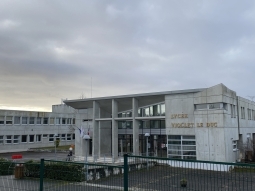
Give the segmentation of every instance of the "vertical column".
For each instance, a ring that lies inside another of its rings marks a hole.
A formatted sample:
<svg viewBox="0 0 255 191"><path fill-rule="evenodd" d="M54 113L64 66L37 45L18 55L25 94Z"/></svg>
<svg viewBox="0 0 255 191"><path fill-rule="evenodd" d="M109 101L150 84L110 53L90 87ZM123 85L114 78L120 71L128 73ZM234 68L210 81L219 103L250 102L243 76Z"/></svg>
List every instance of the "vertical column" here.
<svg viewBox="0 0 255 191"><path fill-rule="evenodd" d="M118 156L118 122L114 119L117 118L118 114L118 105L117 101L113 99L112 102L112 152L113 162L115 162L117 160Z"/></svg>
<svg viewBox="0 0 255 191"><path fill-rule="evenodd" d="M95 101L93 101L93 112L92 116L93 122L92 120L93 126L93 156L95 161L98 157L99 159L99 144L100 146L99 142L100 138L99 127L99 122L94 119L99 118L100 108L99 109L99 104Z"/></svg>
<svg viewBox="0 0 255 191"><path fill-rule="evenodd" d="M135 155L139 155L139 121L134 118L137 117L138 117L138 100L136 98L132 98L132 116L133 120L132 118L133 124L133 154Z"/></svg>

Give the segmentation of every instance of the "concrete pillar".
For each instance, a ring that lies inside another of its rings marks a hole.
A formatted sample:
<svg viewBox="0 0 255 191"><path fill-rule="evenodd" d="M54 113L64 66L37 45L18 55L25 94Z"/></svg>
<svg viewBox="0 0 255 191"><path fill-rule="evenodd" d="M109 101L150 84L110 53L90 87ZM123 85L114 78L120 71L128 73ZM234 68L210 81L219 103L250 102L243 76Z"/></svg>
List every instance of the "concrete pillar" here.
<svg viewBox="0 0 255 191"><path fill-rule="evenodd" d="M93 139L92 141L93 145L93 149L92 153L95 161L99 156L100 154L99 150L100 152L99 146L100 146L99 142L100 144L100 139L99 126L99 122L94 119L96 119L100 117L99 112L100 114L100 109L99 104L95 101L93 101L93 112L92 116L93 130Z"/></svg>
<svg viewBox="0 0 255 191"><path fill-rule="evenodd" d="M136 98L132 98L132 116L133 120L132 118L133 124L133 154L135 155L139 155L139 121L134 118L137 117L138 117L138 100Z"/></svg>
<svg viewBox="0 0 255 191"><path fill-rule="evenodd" d="M112 152L113 162L115 162L117 160L118 156L118 121L117 121L114 119L118 117L118 105L117 101L113 99L112 102Z"/></svg>

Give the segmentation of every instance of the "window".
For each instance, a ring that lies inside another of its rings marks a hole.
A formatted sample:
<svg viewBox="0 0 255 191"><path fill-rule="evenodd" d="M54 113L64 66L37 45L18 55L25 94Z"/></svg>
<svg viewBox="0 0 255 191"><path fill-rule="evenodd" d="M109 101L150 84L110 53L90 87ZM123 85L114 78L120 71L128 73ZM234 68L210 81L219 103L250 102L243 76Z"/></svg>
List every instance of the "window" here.
<svg viewBox="0 0 255 191"><path fill-rule="evenodd" d="M207 108L207 104L197 104L196 106L195 104L195 109L198 110L208 109Z"/></svg>
<svg viewBox="0 0 255 191"><path fill-rule="evenodd" d="M154 105L153 108L153 116L160 116L161 114L161 110L160 105Z"/></svg>
<svg viewBox="0 0 255 191"><path fill-rule="evenodd" d="M20 136L18 135L14 135L13 142L14 144L18 144L20 141Z"/></svg>
<svg viewBox="0 0 255 191"><path fill-rule="evenodd" d="M48 118L46 117L44 118L43 119L43 123L44 125L48 125Z"/></svg>
<svg viewBox="0 0 255 191"><path fill-rule="evenodd" d="M195 107L196 110L208 110L206 109L210 110L219 109L223 109L227 110L227 104L225 103L210 103L206 104L196 104Z"/></svg>
<svg viewBox="0 0 255 191"><path fill-rule="evenodd" d="M50 125L54 125L55 123L55 118L50 118Z"/></svg>
<svg viewBox="0 0 255 191"><path fill-rule="evenodd" d="M165 116L165 104L161 104L161 116Z"/></svg>
<svg viewBox="0 0 255 191"><path fill-rule="evenodd" d="M41 142L41 135L36 135L36 142Z"/></svg>
<svg viewBox="0 0 255 191"><path fill-rule="evenodd" d="M252 116L251 109L248 109L247 107L248 120L251 120L252 118Z"/></svg>
<svg viewBox="0 0 255 191"><path fill-rule="evenodd" d="M3 144L4 138L4 136L0 135L0 144Z"/></svg>
<svg viewBox="0 0 255 191"><path fill-rule="evenodd" d="M53 142L54 140L54 134L50 134L49 137L49 142Z"/></svg>
<svg viewBox="0 0 255 191"><path fill-rule="evenodd" d="M0 123L1 125L5 124L5 116L0 116Z"/></svg>
<svg viewBox="0 0 255 191"><path fill-rule="evenodd" d="M56 125L60 125L61 119L62 118L56 118Z"/></svg>
<svg viewBox="0 0 255 191"><path fill-rule="evenodd" d="M20 117L19 116L15 116L14 119L14 124L20 125Z"/></svg>
<svg viewBox="0 0 255 191"><path fill-rule="evenodd" d="M158 120L151 120L151 128L160 128L160 121Z"/></svg>
<svg viewBox="0 0 255 191"><path fill-rule="evenodd" d="M35 117L30 117L29 120L29 124L35 124Z"/></svg>
<svg viewBox="0 0 255 191"><path fill-rule="evenodd" d="M22 124L28 124L28 117L22 117Z"/></svg>
<svg viewBox="0 0 255 191"><path fill-rule="evenodd" d="M48 138L48 135L47 134L43 134L43 138Z"/></svg>
<svg viewBox="0 0 255 191"><path fill-rule="evenodd" d="M188 159L195 159L196 161L196 143L195 136L191 135L168 135L168 156L169 158Z"/></svg>
<svg viewBox="0 0 255 191"><path fill-rule="evenodd" d="M245 108L243 107L241 107L241 119L245 119Z"/></svg>
<svg viewBox="0 0 255 191"><path fill-rule="evenodd" d="M36 124L41 124L42 122L42 118L41 117L37 117L36 122Z"/></svg>
<svg viewBox="0 0 255 191"><path fill-rule="evenodd" d="M29 143L33 143L34 141L34 135L29 135Z"/></svg>
<svg viewBox="0 0 255 191"><path fill-rule="evenodd" d="M6 144L12 144L12 135L6 135L6 141L5 139Z"/></svg>
<svg viewBox="0 0 255 191"><path fill-rule="evenodd" d="M234 140L232 142L233 147L233 151L237 151L237 142L238 141Z"/></svg>
<svg viewBox="0 0 255 191"><path fill-rule="evenodd" d="M252 120L255 120L255 110L252 110Z"/></svg>
<svg viewBox="0 0 255 191"><path fill-rule="evenodd" d="M144 108L143 111L143 116L145 117L149 117L150 115L150 108L148 107L146 108Z"/></svg>
<svg viewBox="0 0 255 191"><path fill-rule="evenodd" d="M6 116L6 124L11 125L13 124L13 120L12 122L13 118L12 116Z"/></svg>
<svg viewBox="0 0 255 191"><path fill-rule="evenodd" d="M231 118L235 118L236 116L235 105L231 104L230 103L231 116Z"/></svg>
<svg viewBox="0 0 255 191"><path fill-rule="evenodd" d="M27 135L22 135L21 140L22 143L27 143Z"/></svg>
<svg viewBox="0 0 255 191"><path fill-rule="evenodd" d="M71 124L71 118L68 118L67 120L67 124Z"/></svg>
<svg viewBox="0 0 255 191"><path fill-rule="evenodd" d="M61 134L61 140L64 141L66 140L66 134Z"/></svg>
<svg viewBox="0 0 255 191"><path fill-rule="evenodd" d="M75 140L75 134L72 134L72 139Z"/></svg>
<svg viewBox="0 0 255 191"><path fill-rule="evenodd" d="M66 124L66 118L62 118L62 124Z"/></svg>
<svg viewBox="0 0 255 191"><path fill-rule="evenodd" d="M71 134L67 134L67 141L71 141Z"/></svg>
<svg viewBox="0 0 255 191"><path fill-rule="evenodd" d="M222 107L221 108L221 103L210 103L212 104L208 104L208 108L211 109L221 109Z"/></svg>
<svg viewBox="0 0 255 191"><path fill-rule="evenodd" d="M75 118L73 118L73 123L71 124L75 124Z"/></svg>

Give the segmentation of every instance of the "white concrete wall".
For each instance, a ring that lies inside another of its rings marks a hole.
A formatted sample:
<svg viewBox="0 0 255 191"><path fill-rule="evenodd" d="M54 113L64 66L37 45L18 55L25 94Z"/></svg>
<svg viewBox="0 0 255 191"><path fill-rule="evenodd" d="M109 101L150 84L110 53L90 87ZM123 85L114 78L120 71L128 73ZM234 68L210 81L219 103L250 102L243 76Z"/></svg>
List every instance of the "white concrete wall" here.
<svg viewBox="0 0 255 191"><path fill-rule="evenodd" d="M232 104L237 105L237 97L235 92L229 89L222 84L219 84L203 91L195 94L169 95L165 97L166 111L166 120L167 134L178 135L195 135L196 137L197 160L219 161L226 162L232 162L236 160L235 152L233 152L232 145L232 140L238 140L238 127L237 118L231 118L230 109L224 110L226 109L198 110L195 109L195 104L226 103L227 105ZM190 127L180 128L173 127L173 123L194 123L194 126ZM187 114L189 118L180 118L172 119L172 114ZM206 123L212 123L217 125L208 127ZM197 124L204 124L201 126Z"/></svg>

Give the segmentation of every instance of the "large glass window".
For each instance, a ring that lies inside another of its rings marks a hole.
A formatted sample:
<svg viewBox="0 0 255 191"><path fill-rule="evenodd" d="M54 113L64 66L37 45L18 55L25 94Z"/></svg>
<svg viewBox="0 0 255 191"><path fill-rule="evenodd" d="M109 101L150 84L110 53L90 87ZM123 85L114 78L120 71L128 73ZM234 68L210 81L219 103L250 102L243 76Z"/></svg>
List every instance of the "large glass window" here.
<svg viewBox="0 0 255 191"><path fill-rule="evenodd" d="M118 128L121 129L126 129L124 128L132 129L133 127L132 121L119 121L118 124Z"/></svg>
<svg viewBox="0 0 255 191"><path fill-rule="evenodd" d="M0 135L0 144L3 144L4 138L4 136L2 135Z"/></svg>
<svg viewBox="0 0 255 191"><path fill-rule="evenodd" d="M191 135L168 135L168 156L169 158L188 159L192 159L196 160L196 143L195 136Z"/></svg>
<svg viewBox="0 0 255 191"><path fill-rule="evenodd" d="M161 104L161 115L164 116L165 116L165 104Z"/></svg>
<svg viewBox="0 0 255 191"><path fill-rule="evenodd" d="M62 118L62 124L66 124L66 118Z"/></svg>

